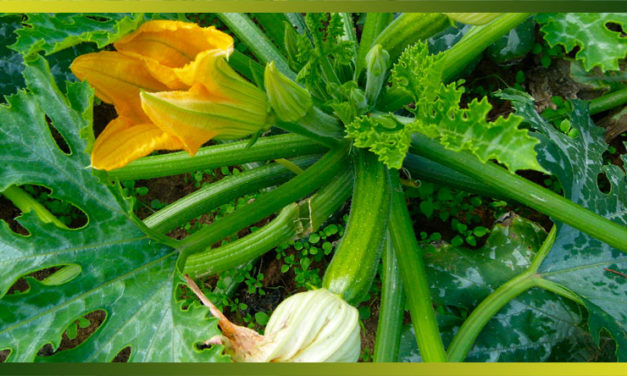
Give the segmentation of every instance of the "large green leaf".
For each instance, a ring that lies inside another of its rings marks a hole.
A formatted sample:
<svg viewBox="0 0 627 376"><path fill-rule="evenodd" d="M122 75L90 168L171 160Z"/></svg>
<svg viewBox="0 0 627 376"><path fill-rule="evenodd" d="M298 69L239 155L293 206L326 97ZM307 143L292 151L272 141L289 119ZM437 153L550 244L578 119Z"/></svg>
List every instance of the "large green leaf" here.
<svg viewBox="0 0 627 376"><path fill-rule="evenodd" d="M10 47L25 55L36 52L42 51L47 55L78 44L84 42L94 42L99 49L109 44L136 29L144 20L143 14L119 14L114 13L106 14L68 13L46 14L33 13L28 15L28 19L24 23L28 26L17 31L18 37L16 43Z"/></svg>
<svg viewBox="0 0 627 376"><path fill-rule="evenodd" d="M608 149L603 137L605 131L591 121L586 102L574 101L570 121L579 134L577 138L571 138L556 129L535 111L532 98L524 93L510 91L502 94L502 98L511 100L518 114L523 116L531 126L539 131L538 159L542 166L555 175L563 185L566 198L619 224L627 225L627 177L622 169L614 165L604 166L602 154ZM550 252L540 267L539 272L547 279L562 285L582 297L589 312L589 326L597 343L601 329L606 328L617 342L617 354L620 360L627 360L627 264L627 255L571 227L558 222L556 240ZM600 174L604 174L611 186L610 191L606 194L599 189L598 180Z"/></svg>
<svg viewBox="0 0 627 376"><path fill-rule="evenodd" d="M535 254L546 236L545 231L535 224L518 216L514 216L494 226L484 246L476 250L457 248L447 244L436 247L430 247L425 256L428 267L428 277L434 301L437 305L456 306L468 313L500 285L528 269ZM544 361L549 360L572 361L584 361L588 355L577 353L578 349L591 343L590 337L581 326L583 319L576 305L552 293L537 288L526 292L510 302L493 317L482 331L468 355L467 361ZM449 343L464 320L460 317L449 315L438 315L444 343ZM405 344L402 360L413 360L417 354L413 348Z"/></svg>
<svg viewBox="0 0 627 376"><path fill-rule="evenodd" d="M207 318L207 308L194 304L185 311L175 297L175 290L179 283L173 272L178 252L148 238L134 222L129 202L119 198L119 187L107 187L91 174L89 157L85 150L93 139L91 124L93 92L85 83L69 83L66 97L58 90L45 60L37 54L26 57L24 76L27 89L7 98L8 104L0 108L0 192L10 185L35 184L49 187L54 197L74 204L88 216L88 223L80 229L66 230L42 223L31 213L24 215L18 220L30 235L25 237L12 232L4 221L0 225L0 349L11 350L8 361L24 361L43 360L35 355L47 342L58 348L63 331L77 318L95 310L105 310L106 318L98 330L80 346L44 359L48 361L110 361L123 348L131 346L130 361L224 361L220 346L200 351L193 345L218 334L215 318ZM19 278L40 269L69 264L78 265L82 272L68 283L51 287L27 276L28 292L7 295L7 290ZM68 155L60 150L48 130L48 119L64 138L72 152Z"/></svg>
<svg viewBox="0 0 627 376"><path fill-rule="evenodd" d="M409 147L412 133L420 133L437 140L448 149L455 151L469 151L485 163L493 159L503 163L511 172L522 169L543 170L537 161L534 147L538 141L529 135L527 130L518 128L522 118L516 116L500 117L493 121L488 121L487 116L492 108L486 97L479 101L474 99L463 109L460 104L464 89L459 81L446 85L441 82L442 68L440 55L430 55L426 42L417 44L405 50L392 70L391 81L397 90L405 91L414 100L414 107L407 109L415 115L412 119L400 120L390 114L382 116L362 116L346 126L348 136L354 139L355 146L366 148L379 155L379 159L392 168L400 168Z"/></svg>
<svg viewBox="0 0 627 376"><path fill-rule="evenodd" d="M618 61L627 56L627 39L618 31L610 29L607 25L614 24L621 26L624 32L627 22L627 13L564 13L556 14L551 12L537 15L537 21L542 24L541 30L549 46L562 45L568 53L576 47L580 47L575 57L582 62L586 70L590 71L597 65L603 70L619 70Z"/></svg>

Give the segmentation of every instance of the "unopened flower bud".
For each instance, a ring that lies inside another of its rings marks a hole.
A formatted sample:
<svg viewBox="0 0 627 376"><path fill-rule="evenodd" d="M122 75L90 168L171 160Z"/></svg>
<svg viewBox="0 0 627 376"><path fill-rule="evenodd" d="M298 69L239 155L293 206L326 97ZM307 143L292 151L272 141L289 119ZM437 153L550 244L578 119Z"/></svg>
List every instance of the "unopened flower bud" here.
<svg viewBox="0 0 627 376"><path fill-rule="evenodd" d="M381 45L375 44L369 51L366 56L367 81L366 82L366 97L371 105L375 104L382 87L385 82L386 74L390 61L389 53L383 49Z"/></svg>
<svg viewBox="0 0 627 376"><path fill-rule="evenodd" d="M271 106L278 118L283 121L292 122L299 120L312 108L313 102L310 93L305 89L279 72L277 70L273 62L266 65L264 80L266 93Z"/></svg>

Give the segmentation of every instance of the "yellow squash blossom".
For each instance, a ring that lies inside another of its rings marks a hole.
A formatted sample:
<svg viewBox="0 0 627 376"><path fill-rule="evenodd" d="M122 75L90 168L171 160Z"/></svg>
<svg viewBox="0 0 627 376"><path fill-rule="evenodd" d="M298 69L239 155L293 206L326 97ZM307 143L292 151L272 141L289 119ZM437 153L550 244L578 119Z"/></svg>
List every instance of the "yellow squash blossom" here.
<svg viewBox="0 0 627 376"><path fill-rule="evenodd" d="M143 24L139 29L113 44L118 51L104 51L80 56L74 60L71 69L79 79L88 81L100 99L107 103L113 104L119 117L112 120L98 137L91 152L92 168L110 170L121 167L156 150L186 150L193 156L199 147L213 137L236 138L247 136L265 127L267 111L267 100L263 92L239 76L225 61L233 50L233 41L230 36L212 27L203 28L195 24L176 21L150 21Z"/></svg>

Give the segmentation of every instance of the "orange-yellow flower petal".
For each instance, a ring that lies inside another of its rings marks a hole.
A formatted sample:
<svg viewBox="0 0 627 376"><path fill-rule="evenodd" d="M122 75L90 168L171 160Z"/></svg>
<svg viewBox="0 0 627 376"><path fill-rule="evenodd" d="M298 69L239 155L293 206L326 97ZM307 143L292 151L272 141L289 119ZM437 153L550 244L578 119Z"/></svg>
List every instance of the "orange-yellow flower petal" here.
<svg viewBox="0 0 627 376"><path fill-rule="evenodd" d="M75 76L82 80L87 80L95 90L97 96L105 102L114 105L118 114L131 118L135 122L144 122L148 120L141 107L139 95L140 90L153 91L159 91L168 90L166 86L153 77L148 71L144 61L115 52L107 51L80 55L75 59L70 67Z"/></svg>
<svg viewBox="0 0 627 376"><path fill-rule="evenodd" d="M175 70L185 69L193 64L198 54L204 51L215 50L224 56L229 56L233 49L233 40L231 36L212 27L203 28L194 23L190 23L178 21L160 20L145 22L134 32L114 43L115 48L121 53L141 58L145 60L148 68L152 74L171 89L186 89L191 85L179 81L174 73Z"/></svg>
<svg viewBox="0 0 627 376"><path fill-rule="evenodd" d="M200 84L196 84L188 91L176 91L152 93L141 92L142 107L153 123L165 131L174 135L182 141L185 150L194 155L200 146L210 139L217 136L221 138L241 138L263 129L266 125L267 105L259 106L245 102L230 100L216 96L210 93Z"/></svg>
<svg viewBox="0 0 627 376"><path fill-rule="evenodd" d="M91 156L91 163L93 168L105 170L110 170L122 167L134 160L147 155L156 150L179 150L183 149L183 145L176 137L164 132L153 124L147 123L134 124L132 120L126 117L118 117L110 122L98 137L94 144Z"/></svg>
<svg viewBox="0 0 627 376"><path fill-rule="evenodd" d="M227 62L224 56L214 50L204 52L198 55L195 64L188 69L176 71L181 80L190 86L200 84L210 93L214 96L218 96L234 102L246 103L260 108L267 105L267 95L260 89L240 76Z"/></svg>

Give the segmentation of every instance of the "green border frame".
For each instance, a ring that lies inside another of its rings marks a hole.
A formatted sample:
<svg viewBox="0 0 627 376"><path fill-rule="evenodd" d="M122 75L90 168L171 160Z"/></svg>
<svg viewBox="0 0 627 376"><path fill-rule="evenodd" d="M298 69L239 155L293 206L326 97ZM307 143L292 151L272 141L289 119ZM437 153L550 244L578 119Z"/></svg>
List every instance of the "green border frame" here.
<svg viewBox="0 0 627 376"><path fill-rule="evenodd" d="M597 375L602 376L627 376L627 366L623 363L419 363L295 364L227 364L205 363L103 363L52 364L35 363L2 363L0 367L0 375L127 375L235 375L292 375L307 376L330 375L365 376L387 374L399 375L444 376L472 375L485 376L524 376L528 375L567 376ZM447 0L359 0L349 1L327 0L80 0L0 0L0 12L14 13L61 12L301 12L343 11L354 12L570 12L627 12L627 0Z"/></svg>
<svg viewBox="0 0 627 376"><path fill-rule="evenodd" d="M554 0L550 1L534 0L355 0L351 1L341 0L126 0L0 0L0 11L7 12L74 12L78 11L99 12L300 12L304 11L315 12L329 11L338 12L482 12L627 12L627 0Z"/></svg>

